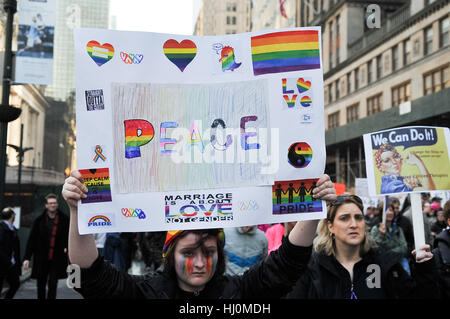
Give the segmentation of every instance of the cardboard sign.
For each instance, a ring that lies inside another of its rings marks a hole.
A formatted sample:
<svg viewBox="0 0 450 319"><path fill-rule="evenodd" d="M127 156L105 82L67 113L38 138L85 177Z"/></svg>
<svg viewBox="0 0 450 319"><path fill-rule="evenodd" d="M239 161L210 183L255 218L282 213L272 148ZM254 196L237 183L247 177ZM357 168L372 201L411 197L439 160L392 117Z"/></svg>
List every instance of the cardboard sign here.
<svg viewBox="0 0 450 319"><path fill-rule="evenodd" d="M449 128L416 126L396 128L364 135L364 142L369 192L371 196L400 193L424 192L450 189L450 181L449 174L450 170L449 151Z"/></svg>

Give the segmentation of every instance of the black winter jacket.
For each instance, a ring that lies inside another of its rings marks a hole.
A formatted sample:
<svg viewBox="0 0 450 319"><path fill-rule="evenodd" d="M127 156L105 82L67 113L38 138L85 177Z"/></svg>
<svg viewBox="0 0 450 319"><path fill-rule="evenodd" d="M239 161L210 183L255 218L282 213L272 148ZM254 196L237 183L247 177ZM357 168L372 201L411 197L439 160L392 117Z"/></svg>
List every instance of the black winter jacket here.
<svg viewBox="0 0 450 319"><path fill-rule="evenodd" d="M194 297L213 299L270 298L279 298L287 293L305 270L312 251L312 247L299 247L292 244L284 237L283 243L278 250L273 252L264 260L247 271L241 276L229 276L225 275L215 276L197 296L184 292L178 287L176 279L164 274L153 276L132 276L119 271L100 257L87 269L81 269L81 283L80 288L74 288L86 298L128 298L135 299L139 298L160 299L182 299Z"/></svg>
<svg viewBox="0 0 450 319"><path fill-rule="evenodd" d="M47 224L47 213L44 211L41 215L36 218L33 224L31 232L29 236L24 257L24 260L29 260L33 256L33 265L31 277L36 279L47 273L49 264L48 259L51 229ZM67 278L67 272L68 259L66 251L68 246L69 222L69 217L62 212L58 210L59 219L58 226L55 238L54 257L53 259L56 267L56 274L58 279Z"/></svg>
<svg viewBox="0 0 450 319"><path fill-rule="evenodd" d="M434 244L435 249L432 251L435 256L436 264L438 270L439 276L439 281L441 293L441 297L445 299L450 299L450 229L443 230L435 239Z"/></svg>
<svg viewBox="0 0 450 319"><path fill-rule="evenodd" d="M6 274L14 266L14 270L16 272L20 275L21 274L20 259L20 242L18 236L17 229L12 230L7 226L3 220L0 220L0 277ZM14 256L15 262L15 266L11 262L11 257Z"/></svg>
<svg viewBox="0 0 450 319"><path fill-rule="evenodd" d="M437 284L437 274L433 259L423 263L415 264L413 277L409 276L398 261L398 257L390 253L372 249L359 262L354 265L352 282L349 272L338 262L334 256L328 256L321 254L313 253L308 269L296 284L286 298L329 299L350 299L353 291L357 299L387 299L410 298L439 298ZM380 276L377 283L377 272Z"/></svg>

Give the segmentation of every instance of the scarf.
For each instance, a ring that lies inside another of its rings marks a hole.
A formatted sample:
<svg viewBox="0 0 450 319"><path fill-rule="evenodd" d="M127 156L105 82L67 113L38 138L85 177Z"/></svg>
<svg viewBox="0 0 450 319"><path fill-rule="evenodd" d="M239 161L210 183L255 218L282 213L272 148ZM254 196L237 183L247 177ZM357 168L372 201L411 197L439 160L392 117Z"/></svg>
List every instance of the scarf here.
<svg viewBox="0 0 450 319"><path fill-rule="evenodd" d="M58 226L59 215L57 212L54 219L53 227L52 227L50 240L49 247L48 259L49 261L53 260L54 255L54 251L56 234ZM49 219L48 215L46 216L47 220L47 224L49 220Z"/></svg>

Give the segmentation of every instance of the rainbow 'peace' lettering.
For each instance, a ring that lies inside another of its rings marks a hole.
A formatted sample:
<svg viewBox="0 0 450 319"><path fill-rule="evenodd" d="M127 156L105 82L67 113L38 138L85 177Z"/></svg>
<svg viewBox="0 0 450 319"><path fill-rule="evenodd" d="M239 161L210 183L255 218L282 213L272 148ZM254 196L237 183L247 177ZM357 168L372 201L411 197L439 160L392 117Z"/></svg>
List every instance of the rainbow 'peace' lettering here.
<svg viewBox="0 0 450 319"><path fill-rule="evenodd" d="M128 158L140 157L140 147L146 144L152 140L154 136L154 130L153 125L149 122L145 120L124 120L125 132L125 157Z"/></svg>

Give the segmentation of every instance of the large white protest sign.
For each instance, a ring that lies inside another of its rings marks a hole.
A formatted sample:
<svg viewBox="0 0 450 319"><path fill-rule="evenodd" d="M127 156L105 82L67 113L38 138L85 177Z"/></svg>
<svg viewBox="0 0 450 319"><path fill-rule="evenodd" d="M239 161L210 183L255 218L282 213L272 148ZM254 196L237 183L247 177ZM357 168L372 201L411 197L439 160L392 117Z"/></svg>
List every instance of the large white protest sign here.
<svg viewBox="0 0 450 319"><path fill-rule="evenodd" d="M88 197L79 204L79 233L123 231L146 231L227 227L323 218L326 214L325 203L312 199L312 191L325 166L325 149L323 95L323 74L321 64L320 27L279 30L221 36L186 36L152 33L86 29L75 29L77 150L77 164L88 188Z"/></svg>

